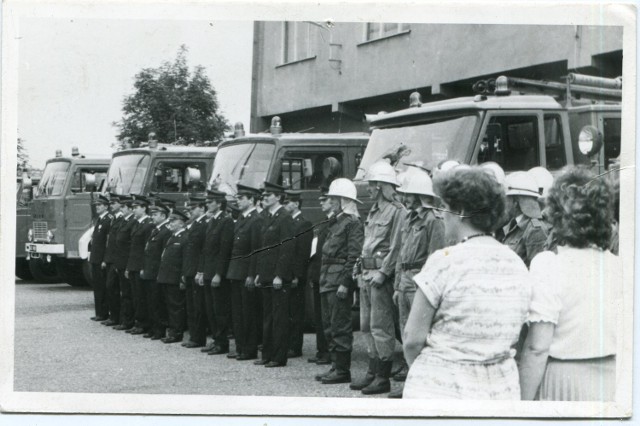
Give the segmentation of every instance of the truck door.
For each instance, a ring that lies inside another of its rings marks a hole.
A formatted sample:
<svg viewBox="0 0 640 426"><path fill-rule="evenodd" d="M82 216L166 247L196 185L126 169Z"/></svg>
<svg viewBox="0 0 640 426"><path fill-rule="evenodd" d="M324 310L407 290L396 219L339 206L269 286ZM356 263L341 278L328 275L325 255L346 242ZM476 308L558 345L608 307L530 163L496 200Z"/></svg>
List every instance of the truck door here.
<svg viewBox="0 0 640 426"><path fill-rule="evenodd" d="M108 166L104 165L99 166L84 165L76 167L72 172L71 182L68 194L65 198L64 203L65 232L65 250L66 258L71 259L79 258L78 245L79 239L92 224L93 216L93 212L91 202L91 193L97 190L97 185L106 178Z"/></svg>
<svg viewBox="0 0 640 426"><path fill-rule="evenodd" d="M485 115L485 119L469 164L481 164L488 161L493 161L499 164L506 172L525 171L544 164L544 158L543 154L545 150L543 137L544 131L541 111L524 110L520 111L490 111Z"/></svg>
<svg viewBox="0 0 640 426"><path fill-rule="evenodd" d="M176 201L176 206L182 206L187 201L190 192L203 192L206 190L207 176L207 161L204 159L162 159L157 162L153 169L149 186L149 191L156 193L161 197ZM192 176L195 171L199 172L200 178L195 182Z"/></svg>
<svg viewBox="0 0 640 426"><path fill-rule="evenodd" d="M333 179L344 176L344 152L336 147L310 147L306 149L297 149L293 151L285 151L282 157L278 179L278 183L286 188L301 190L302 210L305 218L315 224L326 219L320 208L318 199L322 186L327 188Z"/></svg>

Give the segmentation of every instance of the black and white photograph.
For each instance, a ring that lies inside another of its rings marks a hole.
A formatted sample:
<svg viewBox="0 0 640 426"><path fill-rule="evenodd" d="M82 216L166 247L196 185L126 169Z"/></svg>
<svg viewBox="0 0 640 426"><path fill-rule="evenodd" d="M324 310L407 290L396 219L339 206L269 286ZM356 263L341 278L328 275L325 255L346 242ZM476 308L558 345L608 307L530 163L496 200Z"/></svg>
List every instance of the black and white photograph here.
<svg viewBox="0 0 640 426"><path fill-rule="evenodd" d="M631 418L635 239L636 9L632 4L557 4L469 2L465 5L332 3L152 3L31 2L5 1L2 12L1 277L0 411L41 413L170 414L257 416Z"/></svg>

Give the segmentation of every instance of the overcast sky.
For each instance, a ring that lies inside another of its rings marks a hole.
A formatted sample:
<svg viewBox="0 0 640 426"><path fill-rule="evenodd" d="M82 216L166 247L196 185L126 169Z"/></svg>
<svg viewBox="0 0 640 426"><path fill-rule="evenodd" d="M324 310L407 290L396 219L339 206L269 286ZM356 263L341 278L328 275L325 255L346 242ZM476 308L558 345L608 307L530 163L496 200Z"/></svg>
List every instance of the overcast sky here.
<svg viewBox="0 0 640 426"><path fill-rule="evenodd" d="M109 156L112 151L110 147L115 140L116 130L111 123L122 118L121 106L124 96L133 92L134 75L144 67L156 67L166 60L173 61L181 43L189 47L188 66L203 65L218 96L219 106L231 124L240 121L249 129L253 22L129 20L61 19L21 19L20 24L18 108L18 122L19 136L23 138L33 167L43 168L46 160L54 156L56 148L68 155L72 146L79 146L81 153Z"/></svg>

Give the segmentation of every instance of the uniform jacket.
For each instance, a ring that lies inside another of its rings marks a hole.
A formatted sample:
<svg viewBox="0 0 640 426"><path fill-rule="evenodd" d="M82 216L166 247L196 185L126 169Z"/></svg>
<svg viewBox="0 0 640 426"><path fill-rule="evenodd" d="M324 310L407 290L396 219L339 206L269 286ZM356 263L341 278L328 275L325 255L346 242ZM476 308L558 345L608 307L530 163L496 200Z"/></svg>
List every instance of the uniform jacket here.
<svg viewBox="0 0 640 426"><path fill-rule="evenodd" d="M186 244L186 230L182 229L176 233L172 234L167 241L166 245L162 253L156 281L159 283L179 285L182 274L182 267L184 251L184 248Z"/></svg>
<svg viewBox="0 0 640 426"><path fill-rule="evenodd" d="M146 280L156 280L161 260L162 253L172 233L168 226L168 222L164 222L160 227L154 226L145 246L143 261L143 271L142 278Z"/></svg>
<svg viewBox="0 0 640 426"><path fill-rule="evenodd" d="M378 201L372 207L365 222L364 229L364 240L362 252L362 258L376 258L376 268L387 277L393 277L396 267L397 258L400 251L399 236L403 228L406 215L406 210L402 204L398 202L382 202ZM365 269L367 265L362 265Z"/></svg>
<svg viewBox="0 0 640 426"><path fill-rule="evenodd" d="M416 286L412 279L414 274L421 269L429 256L435 251L444 247L444 225L443 221L435 216L432 209L427 209L422 207L416 211L407 214L402 231L399 235L400 240L398 243L400 247L400 252L397 259L394 286L394 290L415 289Z"/></svg>
<svg viewBox="0 0 640 426"><path fill-rule="evenodd" d="M273 279L277 276L281 278L284 282L290 282L293 278L294 252L295 248L294 231L294 224L290 214L282 206L273 214L267 213L262 225L262 250L257 257L257 265L256 274L259 275L259 280L263 287L271 287Z"/></svg>
<svg viewBox="0 0 640 426"><path fill-rule="evenodd" d="M218 273L222 279L226 276L227 270L229 265L234 238L234 223L232 218L223 211L217 218L212 217L207 225L205 239L203 247L202 264L201 270L205 280L209 281Z"/></svg>
<svg viewBox="0 0 640 426"><path fill-rule="evenodd" d="M146 244L155 225L150 217L146 217L141 221L135 219L135 225L132 230L131 235L131 243L129 255L129 258L126 269L130 271L139 271L143 269L144 263L144 251Z"/></svg>
<svg viewBox="0 0 640 426"><path fill-rule="evenodd" d="M332 218L327 230L326 238L322 247L322 261L320 275L320 292L337 291L338 287L341 285L351 289L355 287L352 277L353 266L360 255L362 251L363 242L364 238L362 222L355 216L343 213L340 213L337 217Z"/></svg>
<svg viewBox="0 0 640 426"><path fill-rule="evenodd" d="M113 216L107 212L104 216L98 218L94 227L90 244L90 263L95 264L101 264L104 260L109 232Z"/></svg>
<svg viewBox="0 0 640 426"><path fill-rule="evenodd" d="M126 269L129 258L131 243L131 234L137 222L136 218L131 214L128 219L123 219L116 235L115 262L116 269L124 271Z"/></svg>
<svg viewBox="0 0 640 426"><path fill-rule="evenodd" d="M293 277L303 281L305 281L307 276L307 269L309 264L313 234L312 224L304 218L300 212L294 219L292 216L294 235L294 253L292 269L292 273Z"/></svg>
<svg viewBox="0 0 640 426"><path fill-rule="evenodd" d="M546 227L543 222L539 219L530 218L523 215L521 221L509 229L502 242L516 252L529 268L532 259L539 253L544 251L548 233Z"/></svg>
<svg viewBox="0 0 640 426"><path fill-rule="evenodd" d="M234 241L232 249L232 253L227 274L228 279L244 281L248 276L255 277L256 273L257 255L250 255L261 247L261 239L262 224L263 220L257 210L254 210L245 217L241 214L235 224L234 235Z"/></svg>
<svg viewBox="0 0 640 426"><path fill-rule="evenodd" d="M202 250L205 238L205 234L207 226L207 216L203 215L202 217L194 219L187 227L186 231L186 239L182 270L182 275L186 277L195 277L196 273L201 271L199 269L201 262Z"/></svg>
<svg viewBox="0 0 640 426"><path fill-rule="evenodd" d="M117 212L113 217L109 230L104 258L104 262L111 264L115 263L117 256L117 235L121 226L122 226L124 222L124 218L121 212Z"/></svg>
<svg viewBox="0 0 640 426"><path fill-rule="evenodd" d="M332 217L323 223L316 224L314 228L314 239L316 239L316 245L314 254L310 258L308 268L308 280L317 284L319 284L322 255L322 249L330 224L335 220L335 216L330 216Z"/></svg>

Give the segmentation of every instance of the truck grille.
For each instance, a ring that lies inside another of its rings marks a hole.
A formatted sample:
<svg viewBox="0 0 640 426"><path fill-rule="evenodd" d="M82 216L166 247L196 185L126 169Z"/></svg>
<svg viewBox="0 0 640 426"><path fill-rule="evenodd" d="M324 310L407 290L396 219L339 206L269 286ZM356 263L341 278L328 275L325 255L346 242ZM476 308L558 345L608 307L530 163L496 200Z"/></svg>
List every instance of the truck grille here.
<svg viewBox="0 0 640 426"><path fill-rule="evenodd" d="M48 226L47 222L40 222L34 221L33 224L33 234L34 240L46 240L47 238Z"/></svg>

